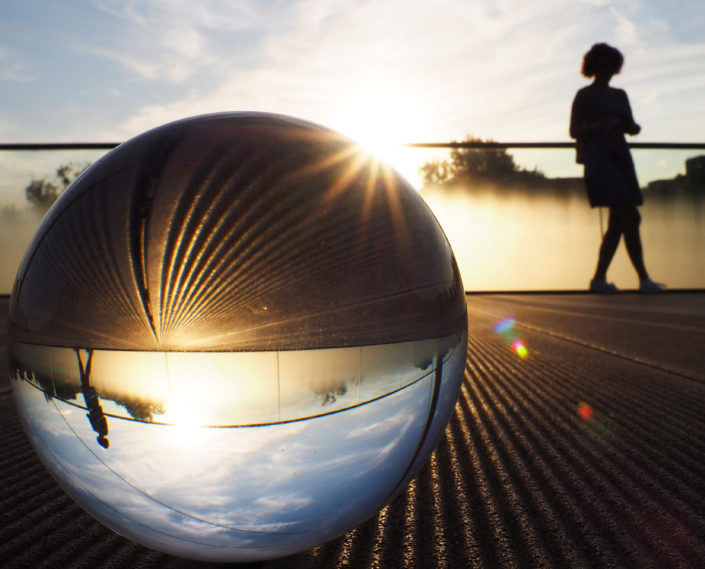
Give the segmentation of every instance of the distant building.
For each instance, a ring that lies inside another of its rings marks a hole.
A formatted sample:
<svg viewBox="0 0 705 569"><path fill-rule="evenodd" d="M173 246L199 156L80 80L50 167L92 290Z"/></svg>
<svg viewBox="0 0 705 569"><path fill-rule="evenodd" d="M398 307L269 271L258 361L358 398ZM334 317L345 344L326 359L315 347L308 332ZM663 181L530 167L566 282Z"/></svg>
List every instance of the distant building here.
<svg viewBox="0 0 705 569"><path fill-rule="evenodd" d="M676 192L684 192L698 194L705 189L705 155L701 155L689 159L685 161L685 175L679 174L670 179L656 180L649 182L646 189L651 195L669 196L674 197Z"/></svg>
<svg viewBox="0 0 705 569"><path fill-rule="evenodd" d="M688 181L693 184L701 185L705 184L705 155L700 155L686 160L685 165L686 174L685 175Z"/></svg>

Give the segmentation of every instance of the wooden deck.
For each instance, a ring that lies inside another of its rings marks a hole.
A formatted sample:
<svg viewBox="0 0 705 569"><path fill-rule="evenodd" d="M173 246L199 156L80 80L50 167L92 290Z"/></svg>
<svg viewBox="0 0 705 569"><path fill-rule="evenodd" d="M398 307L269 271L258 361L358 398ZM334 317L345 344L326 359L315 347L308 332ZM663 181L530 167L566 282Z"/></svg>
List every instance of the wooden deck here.
<svg viewBox="0 0 705 569"><path fill-rule="evenodd" d="M683 293L658 295L468 295L469 337L466 373L461 395L445 435L426 467L401 495L370 520L337 539L301 554L256 565L264 568L521 567L654 567L705 567L705 294ZM173 558L132 543L99 525L70 500L47 474L29 445L16 417L8 380L0 382L0 476L0 567L105 567L176 568L217 566ZM507 340L521 340L527 351L522 359ZM0 301L0 329L4 335L7 297ZM494 330L504 320L505 334ZM5 336L0 357L5 358Z"/></svg>

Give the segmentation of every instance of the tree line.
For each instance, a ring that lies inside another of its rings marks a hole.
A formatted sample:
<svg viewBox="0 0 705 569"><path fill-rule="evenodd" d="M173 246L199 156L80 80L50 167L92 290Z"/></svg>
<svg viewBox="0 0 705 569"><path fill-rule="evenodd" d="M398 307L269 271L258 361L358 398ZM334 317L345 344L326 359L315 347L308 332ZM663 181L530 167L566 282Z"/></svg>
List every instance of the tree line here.
<svg viewBox="0 0 705 569"><path fill-rule="evenodd" d="M514 157L503 148L461 148L452 148L449 158L445 160L430 160L420 167L420 171L423 187L433 187L440 188L450 186L471 188L473 184L484 183L491 183L511 186L532 187L544 185L549 179L540 171L536 169L530 170L525 169L516 164ZM463 142L493 142L468 135Z"/></svg>
<svg viewBox="0 0 705 569"><path fill-rule="evenodd" d="M27 200L32 207L45 212L56 200L73 182L84 171L88 168L89 164L80 165L73 163L68 163L58 167L54 176L42 178L33 178L25 188L25 195Z"/></svg>

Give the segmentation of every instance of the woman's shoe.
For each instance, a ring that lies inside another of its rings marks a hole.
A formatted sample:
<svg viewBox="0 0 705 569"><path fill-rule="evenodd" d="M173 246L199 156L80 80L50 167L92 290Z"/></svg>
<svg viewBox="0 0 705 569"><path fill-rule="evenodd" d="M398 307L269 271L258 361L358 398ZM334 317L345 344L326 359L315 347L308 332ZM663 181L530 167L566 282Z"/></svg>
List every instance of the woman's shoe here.
<svg viewBox="0 0 705 569"><path fill-rule="evenodd" d="M666 287L662 283L657 283L648 278L641 281L640 285L639 292L645 294L656 294L664 292Z"/></svg>
<svg viewBox="0 0 705 569"><path fill-rule="evenodd" d="M590 292L602 294L614 294L620 291L613 283L609 283L604 279L593 279L590 283Z"/></svg>

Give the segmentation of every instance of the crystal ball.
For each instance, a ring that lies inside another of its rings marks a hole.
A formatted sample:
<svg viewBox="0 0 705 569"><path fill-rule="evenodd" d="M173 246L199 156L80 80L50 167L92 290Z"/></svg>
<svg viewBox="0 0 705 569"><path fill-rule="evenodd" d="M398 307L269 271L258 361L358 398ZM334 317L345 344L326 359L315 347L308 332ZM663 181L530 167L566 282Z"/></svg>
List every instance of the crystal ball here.
<svg viewBox="0 0 705 569"><path fill-rule="evenodd" d="M404 178L344 136L318 125L288 117L262 113L225 113L188 118L152 129L118 146L84 172L49 210L20 265L10 301L9 344L13 390L23 426L49 472L86 511L119 534L157 550L192 559L230 562L263 560L300 552L340 535L369 518L401 491L424 464L441 436L455 404L463 375L467 338L466 304L461 278L448 241L423 200Z"/></svg>

